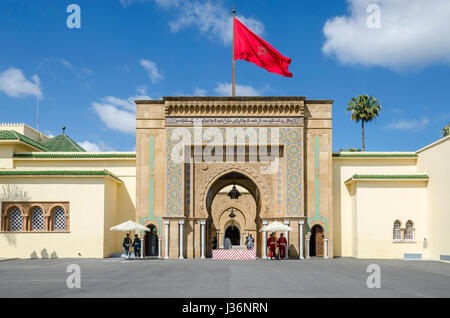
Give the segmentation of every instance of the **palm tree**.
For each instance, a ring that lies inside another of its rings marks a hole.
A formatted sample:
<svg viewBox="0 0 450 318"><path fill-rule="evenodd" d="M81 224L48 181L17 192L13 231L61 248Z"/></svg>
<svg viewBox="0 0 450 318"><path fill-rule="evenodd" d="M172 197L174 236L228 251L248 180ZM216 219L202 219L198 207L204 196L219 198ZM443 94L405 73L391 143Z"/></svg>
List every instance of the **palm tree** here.
<svg viewBox="0 0 450 318"><path fill-rule="evenodd" d="M362 122L362 151L365 151L364 134L364 126L365 122L369 122L376 118L379 114L381 110L381 107L378 100L370 95L370 97L366 94L353 98L347 105L347 112L351 112L351 119L357 123L360 121Z"/></svg>

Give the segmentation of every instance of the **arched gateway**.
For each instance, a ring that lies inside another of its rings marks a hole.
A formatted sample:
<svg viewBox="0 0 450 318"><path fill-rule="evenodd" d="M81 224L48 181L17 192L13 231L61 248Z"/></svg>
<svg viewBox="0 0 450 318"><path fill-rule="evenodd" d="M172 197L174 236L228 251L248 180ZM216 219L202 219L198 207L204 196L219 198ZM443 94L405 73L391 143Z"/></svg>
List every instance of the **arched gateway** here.
<svg viewBox="0 0 450 318"><path fill-rule="evenodd" d="M312 225L320 225L324 230L324 256L332 257L333 250L331 210L332 206L331 189L331 106L334 101L308 100L303 97L165 97L161 100L137 101L137 139L136 143L137 161L137 221L146 226L154 226L159 234L161 257L170 258L195 258L210 257L212 247L221 248L227 235L233 243L233 248L243 248L246 236L250 234L254 237L258 257L265 257L266 235L258 231L261 227L274 221L278 221L290 226L294 231L287 233L290 259L308 256L309 247L305 241L311 237L310 229Z"/></svg>

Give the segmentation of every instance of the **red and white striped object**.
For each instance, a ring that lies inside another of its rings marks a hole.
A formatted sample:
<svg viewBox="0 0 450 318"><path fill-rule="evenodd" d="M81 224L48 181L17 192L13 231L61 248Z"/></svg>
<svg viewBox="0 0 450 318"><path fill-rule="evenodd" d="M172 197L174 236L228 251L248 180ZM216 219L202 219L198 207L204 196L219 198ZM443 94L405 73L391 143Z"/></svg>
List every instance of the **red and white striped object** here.
<svg viewBox="0 0 450 318"><path fill-rule="evenodd" d="M213 259L218 260L256 260L256 252L253 250L237 249L235 250L231 249L229 250L213 250Z"/></svg>

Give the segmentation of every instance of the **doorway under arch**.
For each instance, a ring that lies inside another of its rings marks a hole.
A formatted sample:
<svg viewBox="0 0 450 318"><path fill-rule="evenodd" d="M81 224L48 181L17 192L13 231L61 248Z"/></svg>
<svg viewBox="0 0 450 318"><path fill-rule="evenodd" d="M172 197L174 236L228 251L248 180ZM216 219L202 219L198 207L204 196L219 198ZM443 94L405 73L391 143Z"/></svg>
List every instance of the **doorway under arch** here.
<svg viewBox="0 0 450 318"><path fill-rule="evenodd" d="M240 246L241 244L241 235L240 230L237 226L233 225L230 225L226 228L225 233L225 239L226 237L230 238L231 244L234 246Z"/></svg>
<svg viewBox="0 0 450 318"><path fill-rule="evenodd" d="M324 256L323 246L324 238L324 231L322 226L318 225L314 225L311 229L310 246L310 256Z"/></svg>
<svg viewBox="0 0 450 318"><path fill-rule="evenodd" d="M144 256L157 256L158 254L158 242L157 227L152 224L151 224L146 227L150 229L150 231L149 232L145 232L144 239Z"/></svg>
<svg viewBox="0 0 450 318"><path fill-rule="evenodd" d="M206 244L207 248L207 255L211 255L213 244L217 248L223 248L225 237L229 237L234 247L243 247L245 240L244 235L252 233L255 239L255 248L258 256L261 254L261 240L257 236L261 223L259 215L261 204L261 196L259 188L251 178L243 172L233 170L220 176L212 182L208 189L206 200L206 207L208 214L207 227L206 232L209 233ZM240 193L237 198L230 197L230 191L234 189ZM214 241L218 244L213 243Z"/></svg>

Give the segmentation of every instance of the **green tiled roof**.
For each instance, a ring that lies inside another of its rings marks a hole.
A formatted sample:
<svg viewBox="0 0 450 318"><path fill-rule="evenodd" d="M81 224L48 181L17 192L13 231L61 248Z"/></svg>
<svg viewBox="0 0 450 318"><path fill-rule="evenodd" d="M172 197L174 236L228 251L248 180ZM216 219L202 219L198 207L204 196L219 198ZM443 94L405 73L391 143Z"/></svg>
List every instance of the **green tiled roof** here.
<svg viewBox="0 0 450 318"><path fill-rule="evenodd" d="M109 176L121 182L123 182L117 176L110 172L106 170L0 170L0 177L3 176Z"/></svg>
<svg viewBox="0 0 450 318"><path fill-rule="evenodd" d="M54 153L48 152L46 153L20 153L14 154L14 158L37 159L97 159L118 159L122 158L126 159L130 158L131 159L137 158L135 153L86 153L88 152L82 153Z"/></svg>
<svg viewBox="0 0 450 318"><path fill-rule="evenodd" d="M333 157L348 158L401 158L414 158L418 157L417 154L413 153L393 153L389 154L387 153L375 153L369 154L371 153L354 152L356 153L333 153Z"/></svg>
<svg viewBox="0 0 450 318"><path fill-rule="evenodd" d="M52 151L57 152L86 152L86 150L79 145L66 135L65 134L61 134L46 141L42 143L43 145Z"/></svg>
<svg viewBox="0 0 450 318"><path fill-rule="evenodd" d="M351 180L419 180L417 179L424 180L428 180L429 176L425 174L409 175L364 175L356 174L352 176L352 177L345 181L346 182L350 181Z"/></svg>
<svg viewBox="0 0 450 318"><path fill-rule="evenodd" d="M43 151L50 151L50 149L40 143L37 142L15 131L11 130L0 130L0 140L16 140L21 141L30 145Z"/></svg>

